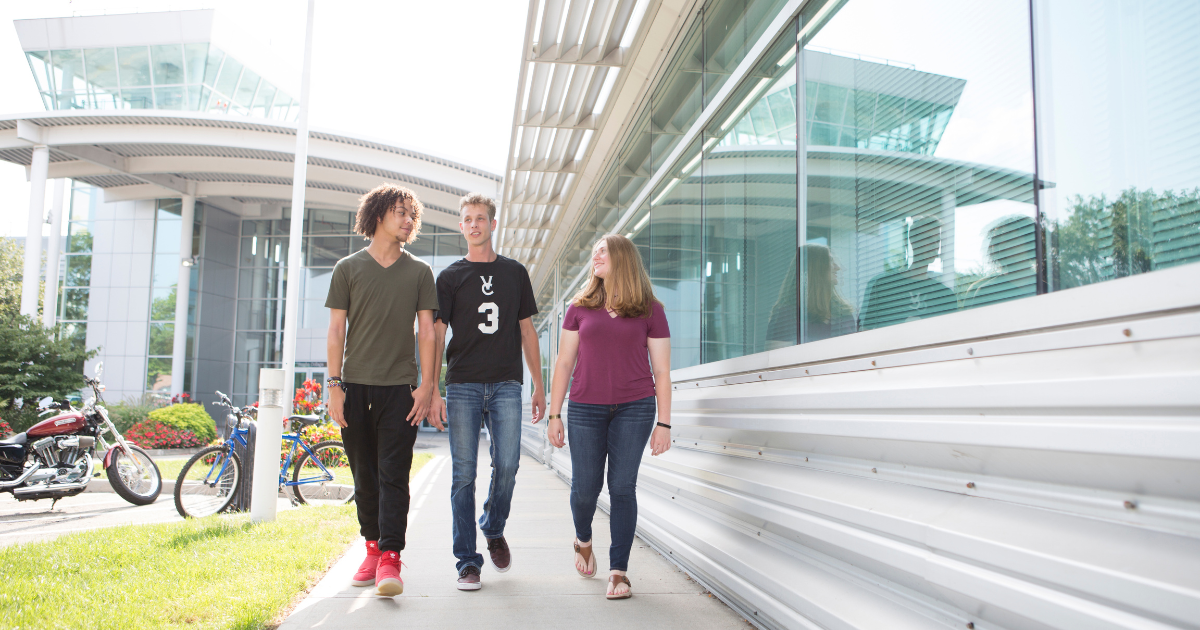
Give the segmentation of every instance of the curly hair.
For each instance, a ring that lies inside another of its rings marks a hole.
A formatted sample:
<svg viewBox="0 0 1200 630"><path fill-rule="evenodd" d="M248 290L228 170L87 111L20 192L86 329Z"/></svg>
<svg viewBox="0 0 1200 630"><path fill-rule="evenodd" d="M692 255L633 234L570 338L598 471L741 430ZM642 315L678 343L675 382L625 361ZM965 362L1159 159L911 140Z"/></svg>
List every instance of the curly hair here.
<svg viewBox="0 0 1200 630"><path fill-rule="evenodd" d="M407 188L390 184L382 184L360 197L354 231L362 235L368 240L372 239L380 220L390 211L405 200L411 200L414 212L414 227L404 244L411 244L419 236L424 207L414 192Z"/></svg>

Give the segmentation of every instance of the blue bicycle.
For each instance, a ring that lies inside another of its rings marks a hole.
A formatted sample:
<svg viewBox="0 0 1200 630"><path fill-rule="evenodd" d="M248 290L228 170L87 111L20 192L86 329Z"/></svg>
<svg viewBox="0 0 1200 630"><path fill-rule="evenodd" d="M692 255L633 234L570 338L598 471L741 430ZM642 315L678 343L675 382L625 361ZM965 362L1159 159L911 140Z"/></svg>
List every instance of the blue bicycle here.
<svg viewBox="0 0 1200 630"><path fill-rule="evenodd" d="M184 465L175 484L174 495L176 509L184 518L206 516L227 510L236 498L243 476L243 465L235 450L236 445L248 446L249 420L257 416L257 407L237 408L225 394L217 391L220 401L212 404L224 406L231 410L226 420L226 439L222 444L205 448L191 457ZM343 442L334 440L322 441L310 447L299 436L303 429L323 422L320 416L293 415L289 417L291 432L283 435L284 444L289 442L280 470L279 485L281 491L292 490L294 504L342 504L354 500L354 484Z"/></svg>

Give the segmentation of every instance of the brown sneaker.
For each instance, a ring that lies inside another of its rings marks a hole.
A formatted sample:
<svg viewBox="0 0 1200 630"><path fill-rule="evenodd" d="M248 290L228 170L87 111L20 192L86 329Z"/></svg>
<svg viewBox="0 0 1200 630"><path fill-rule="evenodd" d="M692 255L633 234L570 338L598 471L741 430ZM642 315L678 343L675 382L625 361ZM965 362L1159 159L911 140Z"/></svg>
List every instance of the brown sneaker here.
<svg viewBox="0 0 1200 630"><path fill-rule="evenodd" d="M481 586L480 572L479 568L472 565L468 565L463 569L458 578L457 585L458 590L479 590Z"/></svg>
<svg viewBox="0 0 1200 630"><path fill-rule="evenodd" d="M488 549L491 561L496 571L502 573L508 571L511 567L511 554L508 545L503 536L498 538L488 539Z"/></svg>

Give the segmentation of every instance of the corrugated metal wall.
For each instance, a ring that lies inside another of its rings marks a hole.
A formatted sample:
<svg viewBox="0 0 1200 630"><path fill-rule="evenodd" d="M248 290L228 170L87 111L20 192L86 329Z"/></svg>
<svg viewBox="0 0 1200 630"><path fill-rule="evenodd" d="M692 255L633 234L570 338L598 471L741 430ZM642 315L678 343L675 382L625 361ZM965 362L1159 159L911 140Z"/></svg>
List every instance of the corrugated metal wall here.
<svg viewBox="0 0 1200 630"><path fill-rule="evenodd" d="M664 457L644 457L639 486L639 534L756 624L768 628L1200 628L1200 312L1192 307L883 354L675 381L673 446ZM570 479L569 453L546 444L542 426L526 424L525 450Z"/></svg>

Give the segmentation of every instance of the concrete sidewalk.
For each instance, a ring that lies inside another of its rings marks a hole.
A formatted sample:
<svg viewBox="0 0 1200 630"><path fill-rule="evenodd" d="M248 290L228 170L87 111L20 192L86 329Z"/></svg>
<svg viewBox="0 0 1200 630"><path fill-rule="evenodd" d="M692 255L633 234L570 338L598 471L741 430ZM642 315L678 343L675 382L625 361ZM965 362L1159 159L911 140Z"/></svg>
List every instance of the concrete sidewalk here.
<svg viewBox="0 0 1200 630"><path fill-rule="evenodd" d="M599 578L581 579L573 569L573 529L568 500L569 487L551 471L523 455L506 536L513 553L512 569L502 575L485 563L481 591L457 591L451 535L450 482L450 457L443 455L426 465L414 480L407 549L403 552L405 593L392 599L374 596L374 587L358 588L348 584L364 554L359 540L283 623L279 630L394 628L541 628L596 629L629 628L744 629L752 626L638 539L634 539L629 574L635 596L627 600L609 601L604 598L609 538L607 514L597 511L594 528ZM481 447L477 512L486 496L490 472L486 442ZM487 558L486 543L479 535L480 552Z"/></svg>

